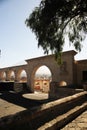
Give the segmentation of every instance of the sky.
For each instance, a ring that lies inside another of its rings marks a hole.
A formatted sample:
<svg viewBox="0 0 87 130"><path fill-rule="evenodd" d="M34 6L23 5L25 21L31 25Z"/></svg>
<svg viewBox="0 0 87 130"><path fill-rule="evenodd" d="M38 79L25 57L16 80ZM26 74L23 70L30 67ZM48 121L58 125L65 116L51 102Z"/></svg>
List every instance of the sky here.
<svg viewBox="0 0 87 130"><path fill-rule="evenodd" d="M27 19L34 9L37 5L38 6L41 0L0 0L0 47L1 51L0 62L0 68L2 68L19 64L23 63L22 61L33 58L43 56L44 54L44 52L41 47L39 49L37 45L38 43L34 34L28 27L26 27L25 23L26 17ZM75 59L78 60L83 59L87 59L87 37L83 43L83 47L81 52L75 56ZM66 45L64 47L64 51L72 50L73 48L74 47L69 47L68 41L66 41Z"/></svg>

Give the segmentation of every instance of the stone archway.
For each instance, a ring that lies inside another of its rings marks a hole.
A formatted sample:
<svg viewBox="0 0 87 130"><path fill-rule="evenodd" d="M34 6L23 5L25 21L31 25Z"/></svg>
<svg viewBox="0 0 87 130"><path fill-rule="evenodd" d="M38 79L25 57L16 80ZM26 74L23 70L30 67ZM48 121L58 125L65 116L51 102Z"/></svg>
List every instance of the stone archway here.
<svg viewBox="0 0 87 130"><path fill-rule="evenodd" d="M24 69L20 71L18 75L19 77L19 82L27 82L27 74L25 70Z"/></svg>
<svg viewBox="0 0 87 130"><path fill-rule="evenodd" d="M59 84L60 88L62 86L67 86L67 82L65 81L60 81Z"/></svg>
<svg viewBox="0 0 87 130"><path fill-rule="evenodd" d="M9 81L15 81L15 73L12 69L11 72L10 70L8 75L9 77Z"/></svg>
<svg viewBox="0 0 87 130"><path fill-rule="evenodd" d="M6 72L2 72L1 77L2 77L2 81L6 81L6 75L7 77Z"/></svg>
<svg viewBox="0 0 87 130"><path fill-rule="evenodd" d="M33 80L34 82L33 87L34 91L44 92L48 93L46 92L49 92L49 85L52 80L52 73L50 69L45 65L41 65L41 66L36 67L34 71L33 72L32 78L35 80Z"/></svg>

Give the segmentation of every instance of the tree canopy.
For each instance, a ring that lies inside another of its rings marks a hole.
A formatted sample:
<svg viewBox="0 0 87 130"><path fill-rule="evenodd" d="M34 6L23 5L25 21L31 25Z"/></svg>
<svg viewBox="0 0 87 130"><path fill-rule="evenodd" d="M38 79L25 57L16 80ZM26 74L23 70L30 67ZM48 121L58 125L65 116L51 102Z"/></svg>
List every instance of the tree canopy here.
<svg viewBox="0 0 87 130"><path fill-rule="evenodd" d="M29 18L26 19L26 24L35 34L38 41L38 46L41 46L43 49L45 51L43 52L48 54L51 49L52 53L56 54L56 58L62 52L64 43L65 43L65 38L67 34L69 41L69 43L73 45L77 51L80 51L81 49L81 43L84 39L87 33L87 0L41 0L41 1L38 8L37 6L30 15Z"/></svg>

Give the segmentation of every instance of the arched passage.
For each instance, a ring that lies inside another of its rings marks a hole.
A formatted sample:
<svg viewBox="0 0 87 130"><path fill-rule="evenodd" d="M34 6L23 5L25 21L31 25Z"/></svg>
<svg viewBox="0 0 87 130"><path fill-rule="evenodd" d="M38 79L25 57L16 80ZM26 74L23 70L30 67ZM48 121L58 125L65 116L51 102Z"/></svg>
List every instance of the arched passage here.
<svg viewBox="0 0 87 130"><path fill-rule="evenodd" d="M13 70L9 72L9 80L11 81L15 81L15 74Z"/></svg>
<svg viewBox="0 0 87 130"><path fill-rule="evenodd" d="M60 81L59 84L59 86L67 86L67 82L65 81Z"/></svg>
<svg viewBox="0 0 87 130"><path fill-rule="evenodd" d="M6 81L6 72L2 72L1 76L2 80L2 81Z"/></svg>
<svg viewBox="0 0 87 130"><path fill-rule="evenodd" d="M46 92L49 92L49 85L52 80L52 75L51 71L47 66L43 65L38 67L34 70L33 77L32 77L34 80L34 85L33 83L34 91Z"/></svg>
<svg viewBox="0 0 87 130"><path fill-rule="evenodd" d="M27 74L25 70L21 70L19 74L19 81L22 82L27 82Z"/></svg>

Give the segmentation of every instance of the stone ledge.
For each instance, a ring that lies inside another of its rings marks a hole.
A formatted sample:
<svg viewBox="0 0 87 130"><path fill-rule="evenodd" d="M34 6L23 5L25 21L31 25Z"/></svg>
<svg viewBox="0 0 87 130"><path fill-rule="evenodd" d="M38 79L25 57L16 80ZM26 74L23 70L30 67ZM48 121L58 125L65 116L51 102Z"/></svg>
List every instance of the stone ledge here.
<svg viewBox="0 0 87 130"><path fill-rule="evenodd" d="M57 117L49 122L45 123L46 124L37 129L40 130L54 130L62 128L62 127L74 119L87 109L87 103L84 103L83 105L76 107L73 109L62 115Z"/></svg>

